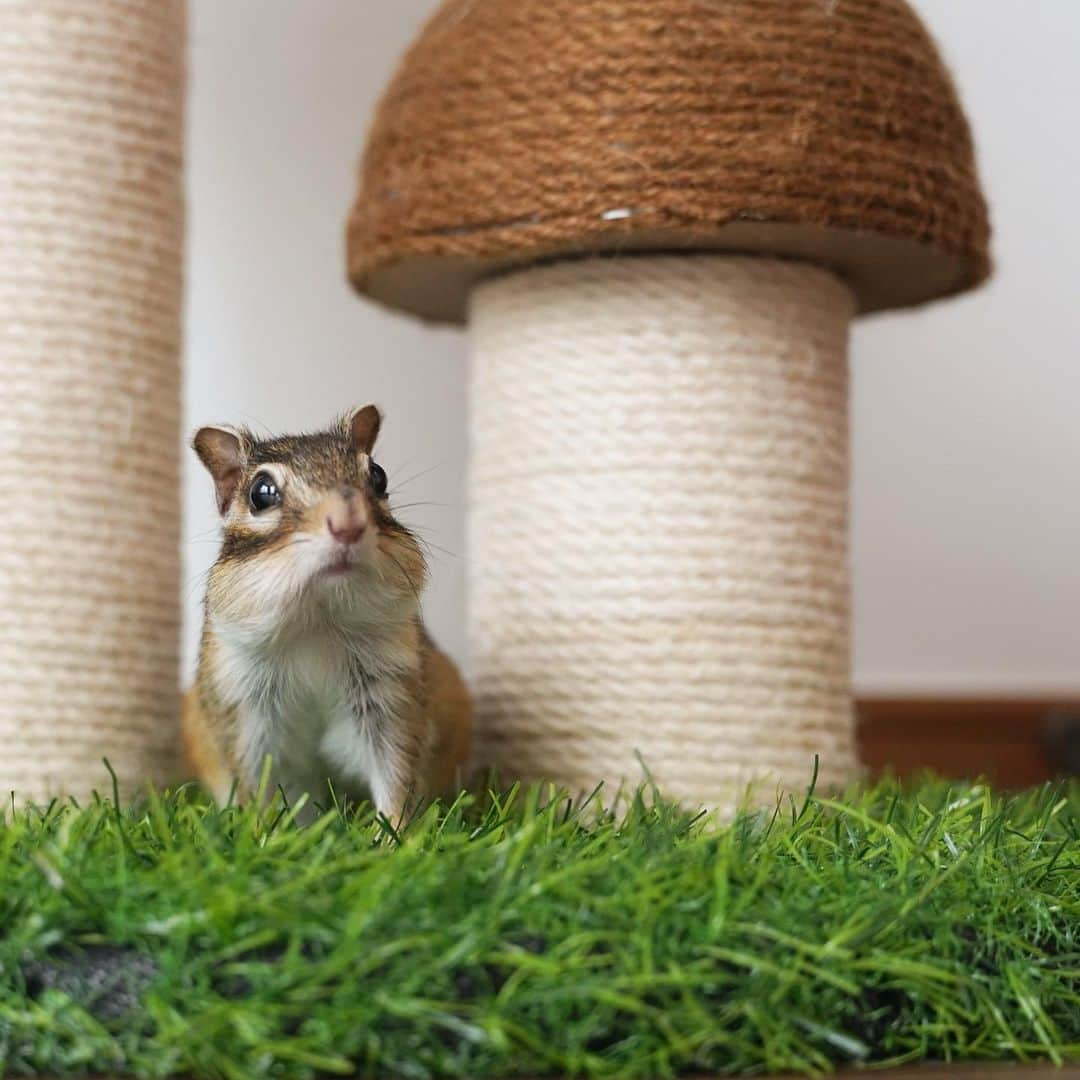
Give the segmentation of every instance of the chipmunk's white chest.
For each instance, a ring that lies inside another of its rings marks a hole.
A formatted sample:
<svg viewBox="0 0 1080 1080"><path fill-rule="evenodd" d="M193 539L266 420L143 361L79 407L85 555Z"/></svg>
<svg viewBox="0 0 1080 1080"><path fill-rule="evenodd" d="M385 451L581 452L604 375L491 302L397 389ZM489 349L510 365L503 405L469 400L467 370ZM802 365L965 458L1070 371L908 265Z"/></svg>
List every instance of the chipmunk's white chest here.
<svg viewBox="0 0 1080 1080"><path fill-rule="evenodd" d="M271 763L271 780L293 800L306 793L316 802L325 804L328 780L338 794L358 798L370 797L379 806L393 787L400 764L393 753L395 720L403 699L402 676L410 658L399 655L390 641L347 637L316 625L305 632L260 640L257 636L223 630L219 631L223 681L235 692L237 758L248 785L257 785L268 757Z"/></svg>

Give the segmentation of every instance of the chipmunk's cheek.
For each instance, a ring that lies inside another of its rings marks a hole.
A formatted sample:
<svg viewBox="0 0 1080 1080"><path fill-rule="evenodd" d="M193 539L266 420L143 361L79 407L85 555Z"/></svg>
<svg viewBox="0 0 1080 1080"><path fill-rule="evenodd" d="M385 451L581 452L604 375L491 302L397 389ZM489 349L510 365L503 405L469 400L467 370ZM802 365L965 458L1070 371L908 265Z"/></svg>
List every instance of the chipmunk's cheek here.
<svg viewBox="0 0 1080 1080"><path fill-rule="evenodd" d="M214 607L220 619L227 623L242 624L250 628L263 620L273 624L295 601L303 586L303 574L289 550L282 548L261 553L231 567L212 584L215 596Z"/></svg>

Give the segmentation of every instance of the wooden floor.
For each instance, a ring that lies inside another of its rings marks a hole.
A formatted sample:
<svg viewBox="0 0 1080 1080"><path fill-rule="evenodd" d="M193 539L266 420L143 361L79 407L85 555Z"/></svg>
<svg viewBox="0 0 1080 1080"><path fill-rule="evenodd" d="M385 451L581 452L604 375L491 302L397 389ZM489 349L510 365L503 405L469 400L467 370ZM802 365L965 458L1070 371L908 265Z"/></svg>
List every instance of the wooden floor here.
<svg viewBox="0 0 1080 1080"><path fill-rule="evenodd" d="M1068 773L1080 773L1080 704L1074 701L1004 699L920 698L864 698L857 703L860 756L873 776L887 770L905 777L929 769L947 778L960 780L984 777L1004 788L1025 788Z"/></svg>

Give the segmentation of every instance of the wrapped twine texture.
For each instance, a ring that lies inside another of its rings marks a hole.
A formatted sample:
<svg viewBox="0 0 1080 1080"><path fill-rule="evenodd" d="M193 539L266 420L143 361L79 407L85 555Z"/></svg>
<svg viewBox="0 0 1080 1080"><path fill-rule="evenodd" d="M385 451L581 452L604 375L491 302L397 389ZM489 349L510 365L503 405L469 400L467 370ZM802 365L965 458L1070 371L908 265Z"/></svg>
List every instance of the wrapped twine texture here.
<svg viewBox="0 0 1080 1080"><path fill-rule="evenodd" d="M855 765L849 666L847 340L854 303L850 290L828 272L809 266L752 257L637 257L620 260L587 260L525 270L480 286L472 299L472 464L470 522L470 630L482 760L513 777L554 779L575 789L642 778L637 753L667 793L713 806L731 806L749 782L803 788L819 753L823 784L849 780Z"/></svg>
<svg viewBox="0 0 1080 1080"><path fill-rule="evenodd" d="M462 319L469 285L490 272L567 254L694 249L773 253L838 267L852 282L862 309L899 306L970 288L989 274L988 222L967 121L932 39L904 0L445 0L401 64L376 113L362 166L360 190L349 221L349 271L358 289L384 302L436 319Z"/></svg>
<svg viewBox="0 0 1080 1080"><path fill-rule="evenodd" d="M175 765L179 604L179 364L183 230L182 167L184 0L8 0L0 8L0 357L5 394L0 439L5 526L0 545L0 790L38 801L59 794L84 795L110 782L101 760L107 757L126 788L170 775Z"/></svg>

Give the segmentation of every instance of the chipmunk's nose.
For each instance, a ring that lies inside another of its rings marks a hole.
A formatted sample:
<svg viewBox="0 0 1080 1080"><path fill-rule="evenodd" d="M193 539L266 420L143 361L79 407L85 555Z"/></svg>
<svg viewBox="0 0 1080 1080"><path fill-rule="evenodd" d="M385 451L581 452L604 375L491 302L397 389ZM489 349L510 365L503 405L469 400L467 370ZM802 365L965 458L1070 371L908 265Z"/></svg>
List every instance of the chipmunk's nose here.
<svg viewBox="0 0 1080 1080"><path fill-rule="evenodd" d="M328 518L327 523L329 531L335 540L344 545L350 545L359 541L363 536L366 530L366 524L342 524L335 522L333 518Z"/></svg>
<svg viewBox="0 0 1080 1080"><path fill-rule="evenodd" d="M367 528L367 520L365 508L354 492L350 489L340 493L331 501L326 521L328 531L337 542L346 545L356 544L362 538Z"/></svg>

